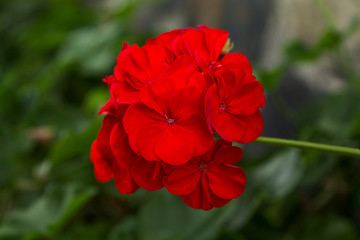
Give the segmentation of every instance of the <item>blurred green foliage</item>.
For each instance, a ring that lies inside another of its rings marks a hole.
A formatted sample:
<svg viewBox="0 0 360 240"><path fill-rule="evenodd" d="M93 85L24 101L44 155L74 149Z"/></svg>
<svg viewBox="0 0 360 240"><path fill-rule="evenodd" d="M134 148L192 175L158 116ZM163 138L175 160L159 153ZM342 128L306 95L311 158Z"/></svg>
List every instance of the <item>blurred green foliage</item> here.
<svg viewBox="0 0 360 240"><path fill-rule="evenodd" d="M89 157L90 146L100 127L102 118L95 114L108 98L107 87L100 82L103 77L110 74L123 41L141 44L153 33L137 31L132 22L142 1L125 1L113 7L107 7L94 1L52 0L14 0L0 2L0 165L0 239L158 239L285 239L335 239L360 239L360 160L346 157L287 149L273 149L263 156L243 158L241 165L247 173L248 184L243 195L224 207L207 212L191 209L181 202L180 198L163 190L156 192L139 191L129 196L120 195L112 182L104 184L95 181ZM356 147L360 145L360 88L359 73L351 72L347 87L338 93L326 95L310 102L300 111L291 113L291 122L295 127L297 139ZM343 44L357 27L353 22L345 33L331 28L326 30L315 46L307 46L296 40L284 48L284 62L270 70L256 68L256 74L269 93L276 94L285 70L303 62L314 62L325 54L341 53ZM279 108L285 113L292 107L279 104ZM348 77L348 68L343 68L341 73ZM346 61L345 66L353 64Z"/></svg>

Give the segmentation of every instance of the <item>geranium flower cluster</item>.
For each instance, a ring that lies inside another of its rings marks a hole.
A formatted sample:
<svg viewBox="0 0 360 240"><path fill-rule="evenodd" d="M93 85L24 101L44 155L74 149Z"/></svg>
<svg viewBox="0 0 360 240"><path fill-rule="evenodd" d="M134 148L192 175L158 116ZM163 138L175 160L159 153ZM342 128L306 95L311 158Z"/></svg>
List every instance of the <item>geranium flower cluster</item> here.
<svg viewBox="0 0 360 240"><path fill-rule="evenodd" d="M111 96L108 102L101 108L100 113L106 115L99 133L91 148L91 159L94 166L95 175L98 181L105 182L114 178L119 193L130 194L136 191L139 187L151 191L159 190L164 187L173 194L181 196L182 200L192 208L208 210L214 207L220 207L241 195L245 187L246 180L244 170L234 165L243 157L241 148L232 146L232 142L248 143L259 137L263 129L263 119L259 108L264 107L265 103L262 86L252 74L252 69L247 58L242 53L226 53L229 47L228 32L218 29L210 29L204 25L197 28L179 29L164 33L147 41L144 46L124 44L117 60L113 75L105 78L104 82L108 84ZM214 142L215 131L222 138Z"/></svg>

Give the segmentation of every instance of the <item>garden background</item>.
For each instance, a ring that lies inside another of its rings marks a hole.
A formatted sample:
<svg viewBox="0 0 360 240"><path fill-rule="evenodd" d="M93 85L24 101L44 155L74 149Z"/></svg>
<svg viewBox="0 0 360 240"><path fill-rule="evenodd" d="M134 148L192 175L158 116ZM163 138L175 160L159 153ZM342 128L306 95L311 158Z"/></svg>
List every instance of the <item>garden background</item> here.
<svg viewBox="0 0 360 240"><path fill-rule="evenodd" d="M102 117L96 114L109 97L107 86L101 80L112 73L117 56L124 41L141 45L149 38L169 30L204 24L229 31L231 40L236 45L232 52L241 52L247 56L254 68L254 74L263 84L267 101L263 113L265 124L263 136L286 138L353 147L360 147L360 2L353 0L224 0L105 0L0 0L0 239L125 239L205 239L243 240L268 239L300 240L325 239L360 240L360 159L316 152L266 146L253 143L242 146L245 153L240 165L247 173L247 184L243 195L221 208L208 211L194 210L182 203L181 198L162 190L155 192L141 190L129 196L118 193L113 182L100 183L95 180L89 156L91 144L100 128Z"/></svg>

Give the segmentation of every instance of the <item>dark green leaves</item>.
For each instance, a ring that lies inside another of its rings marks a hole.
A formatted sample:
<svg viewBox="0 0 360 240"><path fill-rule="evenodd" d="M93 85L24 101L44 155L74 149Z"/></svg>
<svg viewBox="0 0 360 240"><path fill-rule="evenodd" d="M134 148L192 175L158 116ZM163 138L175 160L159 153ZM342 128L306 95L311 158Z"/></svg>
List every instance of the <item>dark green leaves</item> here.
<svg viewBox="0 0 360 240"><path fill-rule="evenodd" d="M84 206L96 193L96 188L89 186L85 186L79 183L73 183L69 184L51 184L46 187L44 194L32 203L26 208L16 210L3 219L3 222L0 228L0 239L17 239L21 238L26 239L38 239L39 236L44 237L56 237L61 231L70 221Z"/></svg>

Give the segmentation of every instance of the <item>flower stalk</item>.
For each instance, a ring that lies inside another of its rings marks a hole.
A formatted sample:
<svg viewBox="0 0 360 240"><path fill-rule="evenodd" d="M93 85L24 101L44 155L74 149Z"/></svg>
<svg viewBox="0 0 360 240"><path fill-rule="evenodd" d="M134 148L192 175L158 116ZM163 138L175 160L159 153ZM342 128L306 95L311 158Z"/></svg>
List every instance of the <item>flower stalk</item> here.
<svg viewBox="0 0 360 240"><path fill-rule="evenodd" d="M337 146L325 144L315 143L303 141L284 139L265 137L258 137L254 142L256 143L273 145L283 147L287 147L298 148L308 150L312 150L316 151L332 153L354 157L360 158L360 149L347 147Z"/></svg>

